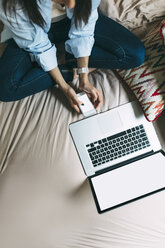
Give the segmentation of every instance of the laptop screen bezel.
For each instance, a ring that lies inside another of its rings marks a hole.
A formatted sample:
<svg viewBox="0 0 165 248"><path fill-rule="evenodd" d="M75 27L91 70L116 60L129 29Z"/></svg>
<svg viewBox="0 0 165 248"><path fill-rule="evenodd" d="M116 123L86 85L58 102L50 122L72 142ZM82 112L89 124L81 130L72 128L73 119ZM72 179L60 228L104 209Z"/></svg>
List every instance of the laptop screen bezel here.
<svg viewBox="0 0 165 248"><path fill-rule="evenodd" d="M112 210L125 205L135 201L143 198L148 196L159 192L163 190L165 190L165 187L159 189L146 194L140 196L132 199L128 201L126 201L122 203L106 209L102 210L101 210L97 196L92 182L92 178L97 177L99 175L107 172L107 170L100 173L99 171L99 174L88 177L89 182L91 189L94 199L97 210L99 214ZM152 155L156 154L160 152L161 153L165 156L165 152L162 150L158 150L160 151L157 151L153 153L152 154ZM117 167L110 170L113 170L119 168L119 166ZM120 165L120 167L122 166L124 165ZM133 160L132 162L134 162Z"/></svg>

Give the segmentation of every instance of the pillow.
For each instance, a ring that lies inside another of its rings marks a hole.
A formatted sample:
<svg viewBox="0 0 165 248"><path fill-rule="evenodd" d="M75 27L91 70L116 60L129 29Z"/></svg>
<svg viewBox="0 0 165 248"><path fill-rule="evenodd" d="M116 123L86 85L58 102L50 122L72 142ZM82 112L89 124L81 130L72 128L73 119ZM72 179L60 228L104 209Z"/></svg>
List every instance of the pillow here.
<svg viewBox="0 0 165 248"><path fill-rule="evenodd" d="M161 22L161 23L157 24L149 34L147 34L143 40L146 50L146 57L144 63L140 66L136 68L127 70L116 70L119 74L133 92L139 102L146 117L148 121L154 121L160 116L163 111L165 107L165 48L164 44L165 30L165 21Z"/></svg>

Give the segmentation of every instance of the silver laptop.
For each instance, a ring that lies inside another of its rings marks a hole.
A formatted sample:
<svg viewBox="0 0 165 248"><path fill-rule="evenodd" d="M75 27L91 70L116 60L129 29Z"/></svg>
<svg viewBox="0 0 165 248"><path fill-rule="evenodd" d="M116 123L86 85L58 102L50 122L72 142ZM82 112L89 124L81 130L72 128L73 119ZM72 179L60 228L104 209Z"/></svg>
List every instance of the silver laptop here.
<svg viewBox="0 0 165 248"><path fill-rule="evenodd" d="M148 122L144 116L137 102L133 100L133 102L125 104L107 111L81 120L70 124L69 129L79 156L86 174L89 180L97 207L99 213L109 210L162 189L165 187L165 181L160 179L165 172L165 158L159 141L152 123Z"/></svg>

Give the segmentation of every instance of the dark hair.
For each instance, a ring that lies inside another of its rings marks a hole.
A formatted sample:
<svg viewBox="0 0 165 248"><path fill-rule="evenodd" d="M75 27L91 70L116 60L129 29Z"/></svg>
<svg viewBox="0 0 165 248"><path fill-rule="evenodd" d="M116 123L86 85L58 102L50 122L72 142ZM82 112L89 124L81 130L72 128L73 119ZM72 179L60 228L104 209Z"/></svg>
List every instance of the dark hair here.
<svg viewBox="0 0 165 248"><path fill-rule="evenodd" d="M18 5L25 9L28 15L30 20L34 23L43 28L45 23L45 21L40 12L40 10L38 4L37 5L38 0L6 0L2 0L2 4L5 12L6 14L8 10L10 14L11 13L13 12L16 16L16 5ZM81 27L81 25L83 21L86 25L87 24L91 11L92 5L91 0L76 0L76 4L75 6L73 15L74 15L75 22L76 28L79 24Z"/></svg>
<svg viewBox="0 0 165 248"><path fill-rule="evenodd" d="M37 5L38 0L2 0L3 7L6 15L7 11L11 14L13 12L16 16L16 10L17 12L16 5L17 5L23 8L24 8L27 13L30 20L39 26L43 28L45 21L40 12L40 10L38 4Z"/></svg>
<svg viewBox="0 0 165 248"><path fill-rule="evenodd" d="M72 14L74 14L75 24L76 28L79 24L81 27L81 25L83 21L86 25L88 22L88 20L91 13L92 5L91 0L76 0L76 4L74 9L74 13Z"/></svg>

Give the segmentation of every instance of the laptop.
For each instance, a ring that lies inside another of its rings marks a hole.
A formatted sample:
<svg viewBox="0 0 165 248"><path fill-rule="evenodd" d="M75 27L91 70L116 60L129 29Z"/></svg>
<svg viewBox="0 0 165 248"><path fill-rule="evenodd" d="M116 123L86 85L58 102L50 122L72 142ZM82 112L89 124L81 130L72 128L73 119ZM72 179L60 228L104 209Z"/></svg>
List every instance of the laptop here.
<svg viewBox="0 0 165 248"><path fill-rule="evenodd" d="M102 213L138 199L161 190L165 188L165 183L163 175L165 175L165 157L158 138L152 123L147 121L137 101L128 103L89 117L70 124L69 129L83 167L84 171L88 178L92 191L98 212Z"/></svg>

